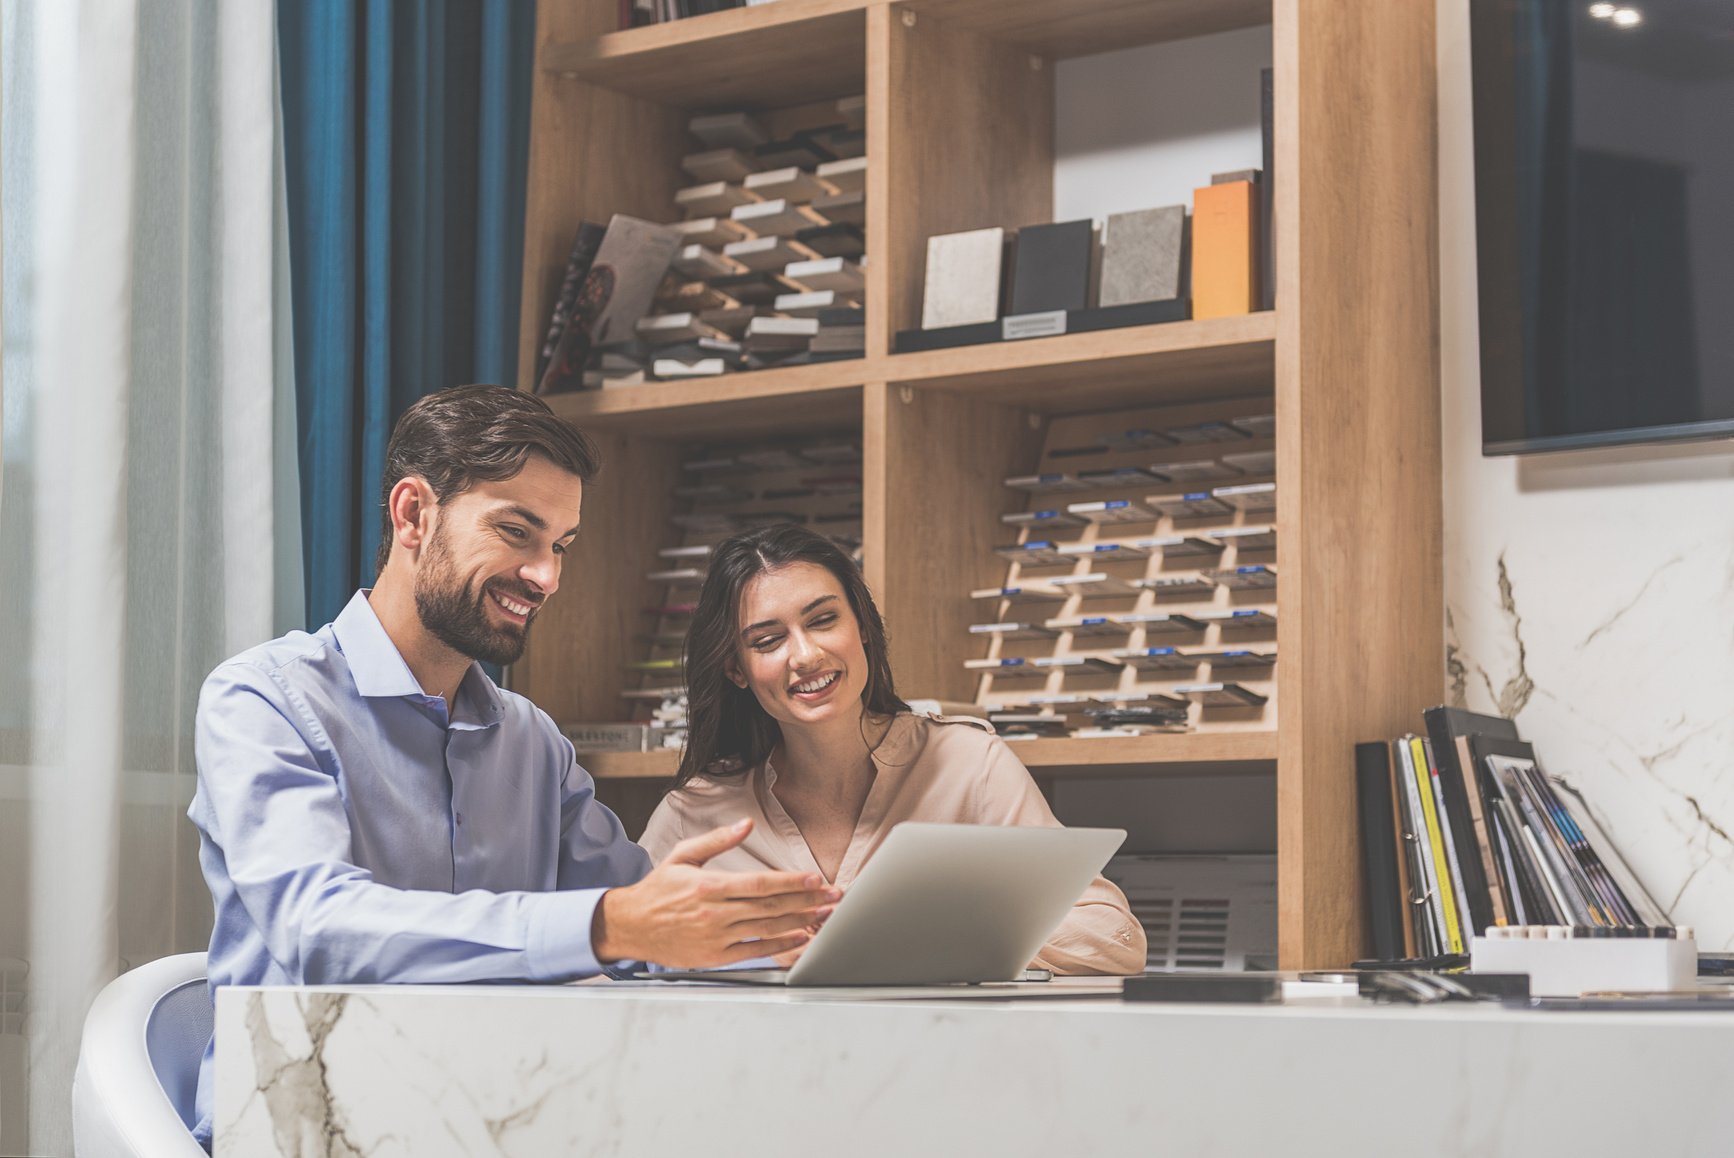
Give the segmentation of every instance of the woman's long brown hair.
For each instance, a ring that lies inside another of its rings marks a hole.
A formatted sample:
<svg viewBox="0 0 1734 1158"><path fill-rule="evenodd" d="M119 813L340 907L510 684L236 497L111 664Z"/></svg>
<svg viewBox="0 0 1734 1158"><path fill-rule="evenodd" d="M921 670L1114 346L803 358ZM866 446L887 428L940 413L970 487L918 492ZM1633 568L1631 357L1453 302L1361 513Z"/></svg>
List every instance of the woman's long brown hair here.
<svg viewBox="0 0 1734 1158"><path fill-rule="evenodd" d="M730 537L716 547L686 638L683 655L688 701L687 741L673 787L680 788L696 776L714 779L742 774L765 760L781 736L779 724L762 707L751 690L736 686L727 675L738 656L738 612L742 591L753 578L768 571L797 563L811 563L829 570L841 584L857 622L868 667L862 702L868 715L887 717L910 709L895 693L883 621L856 564L832 541L804 527L780 523Z"/></svg>

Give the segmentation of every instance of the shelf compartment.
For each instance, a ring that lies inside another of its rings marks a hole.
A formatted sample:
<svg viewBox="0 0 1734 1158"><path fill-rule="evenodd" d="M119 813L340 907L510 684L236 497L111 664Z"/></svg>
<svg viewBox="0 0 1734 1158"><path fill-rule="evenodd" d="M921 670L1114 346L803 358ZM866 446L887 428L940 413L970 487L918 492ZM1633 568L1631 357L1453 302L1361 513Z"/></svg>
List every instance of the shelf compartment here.
<svg viewBox="0 0 1734 1158"><path fill-rule="evenodd" d="M1060 59L1271 24L1272 0L1022 0L912 0L904 6L1056 59Z"/></svg>
<svg viewBox="0 0 1734 1158"><path fill-rule="evenodd" d="M542 51L541 68L566 79L579 80L664 105L687 107L766 107L790 103L791 93L806 101L861 93L865 83L865 12L872 0L780 0L773 4L731 9L654 25L611 32L586 40L548 43Z"/></svg>
<svg viewBox="0 0 1734 1158"><path fill-rule="evenodd" d="M1226 774L1268 774L1274 771L1278 738L1273 730L1231 732L1159 734L1142 737L1091 739L1060 737L1014 742L1010 748L1034 774L1045 778L1057 775L1184 775L1202 772ZM643 753L590 753L577 759L597 780L644 780L672 778L679 764L679 752L669 750Z"/></svg>
<svg viewBox="0 0 1734 1158"><path fill-rule="evenodd" d="M651 436L676 438L745 432L771 434L858 423L867 361L857 359L692 379L542 396L558 414L583 428L624 429Z"/></svg>
<svg viewBox="0 0 1734 1158"><path fill-rule="evenodd" d="M1276 313L1267 311L1234 317L1168 323L890 356L885 374L887 381L989 397L997 403L1022 406L1041 413L1059 413L1271 392L1274 384Z"/></svg>

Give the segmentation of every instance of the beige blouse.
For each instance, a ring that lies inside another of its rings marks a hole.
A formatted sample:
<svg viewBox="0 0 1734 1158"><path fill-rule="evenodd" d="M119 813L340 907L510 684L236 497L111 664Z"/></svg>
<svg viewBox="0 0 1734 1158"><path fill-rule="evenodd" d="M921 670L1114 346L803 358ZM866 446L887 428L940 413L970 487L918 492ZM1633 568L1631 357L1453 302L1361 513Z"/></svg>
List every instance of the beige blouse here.
<svg viewBox="0 0 1734 1158"><path fill-rule="evenodd" d="M984 721L962 718L943 719L904 714L897 717L872 758L877 772L833 884L847 889L895 825L904 821L1043 826L1060 825L1024 765ZM768 761L741 776L716 780L697 778L665 798L651 818L640 842L659 863L679 841L750 816L755 822L751 835L739 846L712 860L709 866L729 871L821 871L797 826L771 791L777 774ZM1032 963L1061 974L1129 974L1143 972L1147 939L1120 889L1099 875Z"/></svg>

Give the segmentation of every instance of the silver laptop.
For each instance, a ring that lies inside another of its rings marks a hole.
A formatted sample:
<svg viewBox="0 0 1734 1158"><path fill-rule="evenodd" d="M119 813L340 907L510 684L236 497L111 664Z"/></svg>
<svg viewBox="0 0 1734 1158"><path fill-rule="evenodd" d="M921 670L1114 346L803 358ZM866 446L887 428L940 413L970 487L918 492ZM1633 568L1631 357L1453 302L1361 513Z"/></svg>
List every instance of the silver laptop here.
<svg viewBox="0 0 1734 1158"><path fill-rule="evenodd" d="M790 970L738 969L644 973L643 978L815 986L913 985L996 982L1016 979L1127 836L1122 829L1007 827L907 822L896 826L795 965Z"/></svg>

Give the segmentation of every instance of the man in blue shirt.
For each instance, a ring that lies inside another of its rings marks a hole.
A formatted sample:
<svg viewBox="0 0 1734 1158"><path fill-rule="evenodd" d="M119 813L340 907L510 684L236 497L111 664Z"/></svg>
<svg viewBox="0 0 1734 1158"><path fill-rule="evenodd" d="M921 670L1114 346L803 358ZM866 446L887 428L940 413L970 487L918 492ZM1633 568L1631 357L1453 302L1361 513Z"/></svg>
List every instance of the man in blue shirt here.
<svg viewBox="0 0 1734 1158"><path fill-rule="evenodd" d="M840 896L815 873L732 874L706 870L703 863L745 838L746 823L685 842L658 868L625 834L551 719L524 698L496 687L477 660L508 664L520 657L536 614L559 585L562 556L577 534L583 489L598 469L594 445L532 395L497 387L462 387L425 397L404 414L391 437L382 489L384 523L377 586L357 593L335 621L312 634L296 632L241 653L210 674L201 693L196 726L197 790L189 814L201 833L200 861L216 905L207 972L212 986L403 982L560 981L591 975L620 960L702 968L797 949ZM200 1073L196 1137L210 1145L212 1048Z"/></svg>

